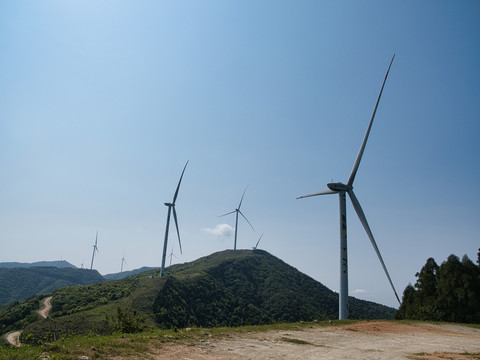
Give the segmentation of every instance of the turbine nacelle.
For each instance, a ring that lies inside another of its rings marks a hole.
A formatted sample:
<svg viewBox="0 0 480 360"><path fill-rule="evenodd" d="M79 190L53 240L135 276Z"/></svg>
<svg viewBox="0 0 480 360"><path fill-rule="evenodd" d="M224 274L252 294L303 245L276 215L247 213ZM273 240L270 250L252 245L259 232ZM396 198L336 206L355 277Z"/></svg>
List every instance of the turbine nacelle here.
<svg viewBox="0 0 480 360"><path fill-rule="evenodd" d="M170 207L170 206L174 206L174 204L170 203L164 203L164 205Z"/></svg>
<svg viewBox="0 0 480 360"><path fill-rule="evenodd" d="M347 192L352 189L352 186L347 185L340 182L336 182L338 183L328 183L327 186L330 190L337 192Z"/></svg>

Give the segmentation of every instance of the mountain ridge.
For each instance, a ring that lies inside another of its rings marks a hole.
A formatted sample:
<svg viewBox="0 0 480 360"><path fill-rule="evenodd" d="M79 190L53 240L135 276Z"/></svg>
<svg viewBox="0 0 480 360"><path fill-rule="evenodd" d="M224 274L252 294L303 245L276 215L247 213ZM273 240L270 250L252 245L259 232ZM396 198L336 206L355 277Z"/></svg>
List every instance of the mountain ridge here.
<svg viewBox="0 0 480 360"><path fill-rule="evenodd" d="M65 260L58 260L56 261L39 261L30 263L16 262L0 262L0 268L19 268L40 267L46 267L69 268L78 268Z"/></svg>
<svg viewBox="0 0 480 360"><path fill-rule="evenodd" d="M0 305L6 304L22 300L34 295L48 294L59 288L68 286L83 285L105 281L103 277L95 270L90 270L65 267L61 268L52 266L30 266L32 267L8 268L0 268L0 289L3 289L0 293Z"/></svg>

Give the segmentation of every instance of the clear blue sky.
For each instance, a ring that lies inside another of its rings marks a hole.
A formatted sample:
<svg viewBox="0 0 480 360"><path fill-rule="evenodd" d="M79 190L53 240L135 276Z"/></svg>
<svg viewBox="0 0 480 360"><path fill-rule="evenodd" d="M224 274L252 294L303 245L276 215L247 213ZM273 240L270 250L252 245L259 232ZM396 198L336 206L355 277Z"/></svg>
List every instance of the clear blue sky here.
<svg viewBox="0 0 480 360"><path fill-rule="evenodd" d="M338 196L328 196L299 200L295 197L324 189L328 181L347 181L391 57L396 54L354 187L400 295L429 256L442 263L451 253L475 260L480 243L479 137L480 133L480 2L474 1L6 1L0 2L0 261L32 261L65 259L75 265L89 267L97 227L99 253L93 266L103 274L119 271L124 252L127 269L160 265L167 208L186 160L190 160L176 204L184 253L180 254L173 226L169 238L178 262L185 262L234 246L231 232L215 235L214 229L232 230L234 216L216 217L236 208L245 187L249 185L241 208L256 229L254 233L245 221L239 223L238 248L251 248L263 232L261 247L336 291L339 286ZM349 202L347 206L348 224L350 295L393 306L397 303L368 239Z"/></svg>

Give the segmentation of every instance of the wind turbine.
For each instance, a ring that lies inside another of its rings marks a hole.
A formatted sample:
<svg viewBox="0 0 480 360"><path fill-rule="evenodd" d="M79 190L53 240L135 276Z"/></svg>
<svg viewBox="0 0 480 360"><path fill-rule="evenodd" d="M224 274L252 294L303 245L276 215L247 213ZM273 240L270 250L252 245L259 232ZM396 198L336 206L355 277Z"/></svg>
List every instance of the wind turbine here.
<svg viewBox="0 0 480 360"><path fill-rule="evenodd" d="M240 213L242 216L248 223L252 228L255 231L252 225L242 212L240 210L243 199L248 186L247 186L244 191L239 204L238 206L239 207L234 210L230 212L219 216L220 217L221 217L234 213L236 213L236 220L235 231L234 246L234 250L236 250L237 239L238 221L238 214Z"/></svg>
<svg viewBox="0 0 480 360"><path fill-rule="evenodd" d="M167 248L169 228L170 218L172 210L173 208L173 214L180 248L180 252L182 253L182 250L178 225L177 216L175 208L175 202L177 198L181 182L187 165L188 165L188 160L185 165L183 170L174 195L172 203L164 203L168 208L167 220L166 225L164 244L162 259L162 264L160 276L163 276L165 268L165 264Z"/></svg>
<svg viewBox="0 0 480 360"><path fill-rule="evenodd" d="M349 178L346 184L340 182L327 184L328 189L315 193L298 197L302 198L320 195L333 194L339 194L340 220L340 284L339 307L339 319L344 319L348 318L348 268L347 245L346 198L346 193L348 193L354 208L367 234L376 253L391 286L399 303L400 301L394 286L368 224L367 220L358 200L353 191L353 183L361 160L364 152L367 141L377 109L389 72L395 56L394 54L387 71L372 115L365 135Z"/></svg>
<svg viewBox="0 0 480 360"><path fill-rule="evenodd" d="M172 246L172 250L169 256L170 257L170 261L169 266L173 265L172 264L172 259L174 256L177 260L178 258L174 255L173 251L173 247Z"/></svg>
<svg viewBox="0 0 480 360"><path fill-rule="evenodd" d="M93 250L91 263L91 267L90 270L94 269L93 268L93 265L95 253L96 252L98 253L97 241L98 239L98 230L97 228L96 236L95 245L94 243Z"/></svg>
<svg viewBox="0 0 480 360"><path fill-rule="evenodd" d="M253 246L253 250L256 250L262 237L263 237L263 232L262 234L258 240L255 246L254 248Z"/></svg>
<svg viewBox="0 0 480 360"><path fill-rule="evenodd" d="M125 262L126 264L125 256L125 252L122 258L121 265L121 272L123 272L123 266Z"/></svg>

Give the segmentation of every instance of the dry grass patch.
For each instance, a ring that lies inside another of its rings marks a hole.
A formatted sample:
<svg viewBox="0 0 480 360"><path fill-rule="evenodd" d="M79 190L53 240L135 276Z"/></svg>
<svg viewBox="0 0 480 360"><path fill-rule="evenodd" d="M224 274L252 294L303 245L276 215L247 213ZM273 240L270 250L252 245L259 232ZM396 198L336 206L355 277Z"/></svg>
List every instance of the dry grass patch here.
<svg viewBox="0 0 480 360"><path fill-rule="evenodd" d="M433 353L421 353L415 354L409 358L415 360L480 360L480 353L458 353L460 354L452 353L447 353L435 352Z"/></svg>

